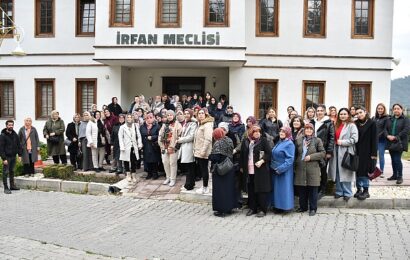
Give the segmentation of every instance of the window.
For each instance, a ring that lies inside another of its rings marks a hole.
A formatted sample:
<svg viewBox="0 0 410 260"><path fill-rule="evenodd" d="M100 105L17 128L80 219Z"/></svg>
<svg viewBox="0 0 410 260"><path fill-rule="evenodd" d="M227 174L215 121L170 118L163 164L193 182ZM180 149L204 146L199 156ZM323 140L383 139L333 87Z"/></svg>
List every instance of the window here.
<svg viewBox="0 0 410 260"><path fill-rule="evenodd" d="M370 111L371 106L370 102L371 92L371 87L372 83L370 82L350 82L349 95L349 107L354 106L361 106L365 107L367 111Z"/></svg>
<svg viewBox="0 0 410 260"><path fill-rule="evenodd" d="M54 79L36 79L35 81L36 89L35 93L36 97L36 111L35 111L37 120L38 119L46 119L50 116L51 112L51 111L55 109L55 98L54 83Z"/></svg>
<svg viewBox="0 0 410 260"><path fill-rule="evenodd" d="M302 115L304 114L307 109L307 108L312 107L316 108L320 104L324 104L324 96L325 82L323 81L303 81L303 85L302 106Z"/></svg>
<svg viewBox="0 0 410 260"><path fill-rule="evenodd" d="M96 104L96 79L77 79L76 82L76 109L77 113L82 113L85 111L89 111L91 107L92 104Z"/></svg>
<svg viewBox="0 0 410 260"><path fill-rule="evenodd" d="M255 80L255 117L259 119L263 119L265 116L267 110L271 107L273 107L276 111L277 109L277 80Z"/></svg>
<svg viewBox="0 0 410 260"><path fill-rule="evenodd" d="M12 25L11 19L12 20L14 20L13 9L14 9L13 0L0 0L0 5L1 7L4 11L6 15L2 15L0 18L0 23L2 27L11 27ZM13 31L12 30L8 30L2 29L4 30L0 30L0 36L7 37L12 37L13 33Z"/></svg>
<svg viewBox="0 0 410 260"><path fill-rule="evenodd" d="M115 27L132 27L133 21L133 9L134 11L133 4L134 0L111 0L110 19L110 26Z"/></svg>
<svg viewBox="0 0 410 260"><path fill-rule="evenodd" d="M304 37L326 37L326 0L304 0Z"/></svg>
<svg viewBox="0 0 410 260"><path fill-rule="evenodd" d="M0 81L0 118L14 118L15 111L14 104L14 82L12 81Z"/></svg>
<svg viewBox="0 0 410 260"><path fill-rule="evenodd" d="M352 38L373 38L374 11L374 0L353 0L352 13Z"/></svg>
<svg viewBox="0 0 410 260"><path fill-rule="evenodd" d="M35 35L38 37L53 37L54 35L54 0L36 0L36 26Z"/></svg>
<svg viewBox="0 0 410 260"><path fill-rule="evenodd" d="M205 20L205 27L228 27L229 25L229 0L205 0L205 16L204 14Z"/></svg>
<svg viewBox="0 0 410 260"><path fill-rule="evenodd" d="M95 34L95 0L77 0L77 20L76 35L79 36L94 36Z"/></svg>
<svg viewBox="0 0 410 260"><path fill-rule="evenodd" d="M157 8L156 27L180 27L181 25L181 0L158 0L157 3Z"/></svg>
<svg viewBox="0 0 410 260"><path fill-rule="evenodd" d="M256 0L256 36L278 36L278 6L279 8L278 1L280 0Z"/></svg>

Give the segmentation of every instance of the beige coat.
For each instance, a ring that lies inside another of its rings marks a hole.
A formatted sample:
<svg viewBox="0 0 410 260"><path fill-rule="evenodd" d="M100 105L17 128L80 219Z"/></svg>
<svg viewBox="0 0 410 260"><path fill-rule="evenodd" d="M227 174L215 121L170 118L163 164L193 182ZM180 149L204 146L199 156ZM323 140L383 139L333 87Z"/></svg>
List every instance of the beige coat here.
<svg viewBox="0 0 410 260"><path fill-rule="evenodd" d="M168 148L175 148L175 146L177 142L178 137L180 136L182 131L182 127L180 123L177 121L175 121L174 125L171 126L171 124L169 127L172 134L172 136L169 144L168 144ZM161 150L165 150L167 147L165 147L165 144L164 133L166 125L167 124L163 124L159 132L159 137L158 142L161 149Z"/></svg>
<svg viewBox="0 0 410 260"><path fill-rule="evenodd" d="M131 149L134 148L135 156L136 154L136 159L139 160L139 152L137 151L143 147L142 140L139 128L138 128L137 124L133 123L131 128L128 127L126 123L122 125L121 126L119 130L118 135L120 150L120 160L129 162L131 159Z"/></svg>
<svg viewBox="0 0 410 260"><path fill-rule="evenodd" d="M201 122L200 122L198 127L195 133L194 140L194 156L198 158L207 159L212 149L212 135L213 131L214 119L213 117L208 116Z"/></svg>

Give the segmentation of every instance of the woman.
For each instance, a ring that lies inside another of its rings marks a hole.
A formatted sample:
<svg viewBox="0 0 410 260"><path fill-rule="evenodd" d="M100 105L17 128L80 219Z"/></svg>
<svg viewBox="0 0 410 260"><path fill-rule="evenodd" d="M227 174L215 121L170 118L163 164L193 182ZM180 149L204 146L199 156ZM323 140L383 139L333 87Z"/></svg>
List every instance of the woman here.
<svg viewBox="0 0 410 260"><path fill-rule="evenodd" d="M209 103L209 105L207 107L208 110L210 115L213 117L215 117L215 113L217 108L217 102L215 97L211 97ZM221 107L222 109L222 104Z"/></svg>
<svg viewBox="0 0 410 260"><path fill-rule="evenodd" d="M316 115L316 109L314 107L310 107L306 110L305 114L304 119L305 124L310 123L314 124L314 122Z"/></svg>
<svg viewBox="0 0 410 260"><path fill-rule="evenodd" d="M318 193L318 189L320 185L321 173L319 162L325 158L325 151L321 139L314 136L314 127L312 123L307 123L304 128L304 135L297 138L295 143L296 147L294 184L298 192L300 208L296 212L306 212L309 208L309 216L315 216L317 209Z"/></svg>
<svg viewBox="0 0 410 260"><path fill-rule="evenodd" d="M352 120L352 121L356 121L357 119L356 111L356 107L355 106L351 106L350 109L350 113Z"/></svg>
<svg viewBox="0 0 410 260"><path fill-rule="evenodd" d="M163 124L159 132L159 145L161 150L163 166L166 174L166 178L162 185L168 185L171 187L175 186L177 173L177 169L178 153L176 143L179 136L181 132L182 128L181 124L176 120L175 112L172 110L168 110L166 114L167 122Z"/></svg>
<svg viewBox="0 0 410 260"><path fill-rule="evenodd" d="M197 93L194 93L191 100L190 101L189 109L190 107L191 109L198 105L200 106L200 104L198 100L198 96Z"/></svg>
<svg viewBox="0 0 410 260"><path fill-rule="evenodd" d="M177 145L181 145L180 146L178 157L181 161L181 163L186 170L187 168L188 172L185 184L181 189L182 191L187 190L193 190L195 185L195 160L193 152L193 147L194 137L197 127L197 123L193 116L193 110L189 109L184 109L184 115L185 119L183 123L180 137L177 140Z"/></svg>
<svg viewBox="0 0 410 260"><path fill-rule="evenodd" d="M204 102L203 100L202 107L204 107L208 108L209 111L209 107L211 104L211 100L212 96L210 92L206 92ZM216 106L216 101L215 104Z"/></svg>
<svg viewBox="0 0 410 260"><path fill-rule="evenodd" d="M233 118L233 106L229 105L228 105L225 112L221 118L220 122L222 122L231 123Z"/></svg>
<svg viewBox="0 0 410 260"><path fill-rule="evenodd" d="M329 109L329 117L333 122L335 124L337 120L337 110L335 106L330 106Z"/></svg>
<svg viewBox="0 0 410 260"><path fill-rule="evenodd" d="M297 116L293 118L292 119L290 122L290 126L292 133L292 139L294 142L295 143L297 139L298 138L304 135L304 129L305 123L300 116Z"/></svg>
<svg viewBox="0 0 410 260"><path fill-rule="evenodd" d="M240 171L245 175L247 180L248 202L249 209L246 216L250 216L254 214L258 217L264 217L267 211L269 194L272 190L270 173L268 168L271 156L269 142L261 135L262 130L259 126L255 125L248 131L248 138L242 142L240 157Z"/></svg>
<svg viewBox="0 0 410 260"><path fill-rule="evenodd" d="M349 110L346 108L341 108L338 113L337 120L335 126L335 143L333 155L329 162L329 176L336 184L336 191L334 197L337 199L342 197L347 202L352 196L352 183L355 179L355 175L353 171L342 167L342 161L345 153L348 152L352 154L356 154L355 145L358 141L358 130L356 126L352 121Z"/></svg>
<svg viewBox="0 0 410 260"><path fill-rule="evenodd" d="M147 173L146 179L154 179L154 180L158 179L158 164L160 160L160 149L158 143L159 130L160 130L158 125L155 121L154 116L152 112L148 112L144 124L140 127L140 131L143 145L144 149L143 150L144 166L146 166Z"/></svg>
<svg viewBox="0 0 410 260"><path fill-rule="evenodd" d="M34 168L34 164L38 158L39 145L40 143L38 133L35 127L32 126L32 119L27 117L24 121L24 126L21 127L18 133L20 143L22 147L22 154L21 158L23 165L23 173L27 176L33 176L35 172Z"/></svg>
<svg viewBox="0 0 410 260"><path fill-rule="evenodd" d="M245 132L245 127L241 120L241 117L239 113L233 113L232 121L228 126L228 137L232 140L234 147L238 147L236 146L240 145L243 135Z"/></svg>
<svg viewBox="0 0 410 260"><path fill-rule="evenodd" d="M296 110L292 110L294 111L291 111L289 115L288 115L289 117L285 123L285 125L290 127L291 125L291 123L292 119L298 116L299 116L297 111Z"/></svg>
<svg viewBox="0 0 410 260"><path fill-rule="evenodd" d="M283 125L281 121L277 119L276 111L272 108L267 109L267 114L266 118L262 119L260 123L260 126L264 134L265 135L272 146L275 143L279 140L279 129L281 129Z"/></svg>
<svg viewBox="0 0 410 260"><path fill-rule="evenodd" d="M375 122L371 120L368 113L365 108L360 106L356 108L357 121L355 122L358 129L359 134L359 138L356 147L357 154L359 158L359 167L356 173L356 183L357 191L354 195L354 197L360 200L364 200L370 197L369 192L369 182L368 173L373 173L376 165L377 157L377 127Z"/></svg>
<svg viewBox="0 0 410 260"><path fill-rule="evenodd" d="M91 149L88 144L88 142L86 136L87 128L88 124L92 117L91 116L90 112L86 111L83 113L83 117L79 127L79 137L78 135L79 141L79 145L81 149L82 158L81 160L81 164L83 171L88 171L92 169L93 167L92 157L91 153Z"/></svg>
<svg viewBox="0 0 410 260"><path fill-rule="evenodd" d="M270 168L272 172L272 187L273 191L271 197L271 205L277 213L293 210L294 206L294 167L294 160L295 146L291 139L291 128L286 126L280 128L280 129L278 142L271 151L272 157L270 164Z"/></svg>
<svg viewBox="0 0 410 260"><path fill-rule="evenodd" d="M384 169L385 161L384 157L387 140L386 141L387 132L386 130L387 122L389 119L385 105L383 103L379 103L376 108L376 112L374 117L371 119L375 121L377 129L378 145L378 151L379 163L380 169L382 173L379 177L384 178L384 173L383 175Z"/></svg>
<svg viewBox="0 0 410 260"><path fill-rule="evenodd" d="M217 127L220 122L222 122L222 118L224 114L223 106L222 103L218 102L217 105L217 106L213 113L213 116L215 120L215 128Z"/></svg>
<svg viewBox="0 0 410 260"><path fill-rule="evenodd" d="M111 143L111 148L113 155L113 162L112 167L110 171L111 173L115 172L117 174L123 173L124 170L122 161L119 159L120 155L120 149L118 135L120 127L125 123L125 116L124 114L120 114L118 118L118 122L114 125L112 131L110 145Z"/></svg>
<svg viewBox="0 0 410 260"><path fill-rule="evenodd" d="M66 149L65 151L64 139L65 125L63 120L59 116L59 112L54 109L51 113L50 117L45 124L43 131L43 135L47 140L47 145L48 155L52 157L55 164L57 164L61 161L62 164L67 164Z"/></svg>
<svg viewBox="0 0 410 260"><path fill-rule="evenodd" d="M67 138L71 143L68 147L68 151L70 154L70 162L72 166L76 169L81 168L81 163L79 159L78 161L79 145L79 130L81 122L81 119L80 114L76 113L73 117L73 122L69 123L67 126L66 134Z"/></svg>
<svg viewBox="0 0 410 260"><path fill-rule="evenodd" d="M119 130L118 136L120 149L120 160L123 161L126 174L126 178L128 182L136 182L136 165L138 160L140 160L139 154L139 150L141 150L143 146L140 131L138 127L134 122L133 114L127 114L126 119L126 123L121 126Z"/></svg>
<svg viewBox="0 0 410 260"><path fill-rule="evenodd" d="M194 156L198 164L198 168L203 181L203 186L195 191L200 194L205 194L209 192L208 185L209 178L208 163L208 157L211 152L212 146L212 136L213 130L214 120L208 113L207 108L203 108L198 111L198 126L195 133L194 138Z"/></svg>
<svg viewBox="0 0 410 260"><path fill-rule="evenodd" d="M97 110L94 116L95 117L91 117L87 125L86 134L87 142L87 146L90 147L94 169L92 169L96 172L100 172L100 161L101 163L101 168L102 166L102 162L104 158L104 147L101 142L101 136L98 135L100 135L99 130L95 116L99 116L97 117L100 118L100 114Z"/></svg>
<svg viewBox="0 0 410 260"><path fill-rule="evenodd" d="M224 131L220 128L216 128L213 132L213 137L215 141L210 155L209 156L209 160L211 161L212 177L213 182L212 203L213 210L215 216L222 217L226 214L230 214L234 208L238 208L237 201L235 185L235 172L234 168L233 168L223 176L219 175L218 171L216 169L216 165L221 163L228 158L232 161L233 144L230 138L226 137Z"/></svg>
<svg viewBox="0 0 410 260"><path fill-rule="evenodd" d="M403 180L403 165L401 159L402 154L404 151L408 152L408 147L410 127L410 119L406 118L403 113L403 109L402 105L398 104L392 105L393 115L387 122L386 128L387 134L387 142L386 149L389 150L392 162L393 174L388 180L396 180L396 184L402 184Z"/></svg>
<svg viewBox="0 0 410 260"><path fill-rule="evenodd" d="M111 136L113 129L114 125L118 123L118 117L108 109L104 110L105 119L104 121L105 137L105 159L107 163L107 165L110 165L111 149Z"/></svg>
<svg viewBox="0 0 410 260"><path fill-rule="evenodd" d="M108 110L112 113L117 117L119 116L119 114L123 113L123 109L122 108L118 103L118 98L116 97L112 97L112 101L108 106Z"/></svg>

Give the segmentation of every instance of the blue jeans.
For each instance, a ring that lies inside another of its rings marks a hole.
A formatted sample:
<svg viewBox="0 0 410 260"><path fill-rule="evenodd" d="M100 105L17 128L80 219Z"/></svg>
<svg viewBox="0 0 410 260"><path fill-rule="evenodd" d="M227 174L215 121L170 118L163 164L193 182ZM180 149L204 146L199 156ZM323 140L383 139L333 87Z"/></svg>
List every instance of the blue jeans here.
<svg viewBox="0 0 410 260"><path fill-rule="evenodd" d="M369 188L369 178L364 176L358 176L356 182L356 186L358 189L365 188Z"/></svg>
<svg viewBox="0 0 410 260"><path fill-rule="evenodd" d="M352 186L351 182L342 182L340 181L339 168L340 167L336 166L336 195L337 195L345 197L352 197L353 193L352 192Z"/></svg>
<svg viewBox="0 0 410 260"><path fill-rule="evenodd" d="M398 178L402 178L403 176L403 165L401 160L402 154L402 152L389 151L391 157L393 172L393 177Z"/></svg>
<svg viewBox="0 0 410 260"><path fill-rule="evenodd" d="M384 171L385 160L384 158L386 143L386 139L382 138L380 138L378 142L378 149L379 161L380 169L383 173Z"/></svg>

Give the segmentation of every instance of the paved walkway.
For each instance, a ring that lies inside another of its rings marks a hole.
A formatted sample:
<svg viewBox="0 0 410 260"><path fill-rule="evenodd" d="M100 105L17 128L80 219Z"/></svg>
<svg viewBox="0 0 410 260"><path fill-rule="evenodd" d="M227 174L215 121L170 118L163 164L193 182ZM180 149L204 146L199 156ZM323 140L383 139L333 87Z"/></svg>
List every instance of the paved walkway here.
<svg viewBox="0 0 410 260"><path fill-rule="evenodd" d="M185 203L180 201L136 199L127 197L75 195L74 194L30 191L19 191L9 195L0 194L0 259L99 259L132 257L136 259L225 259L410 259L410 210L319 209L317 216L310 217L306 214L294 213L283 215L274 215L270 212L265 218L246 217L245 212L239 211L230 216L223 218L214 217L210 206L205 204Z"/></svg>

